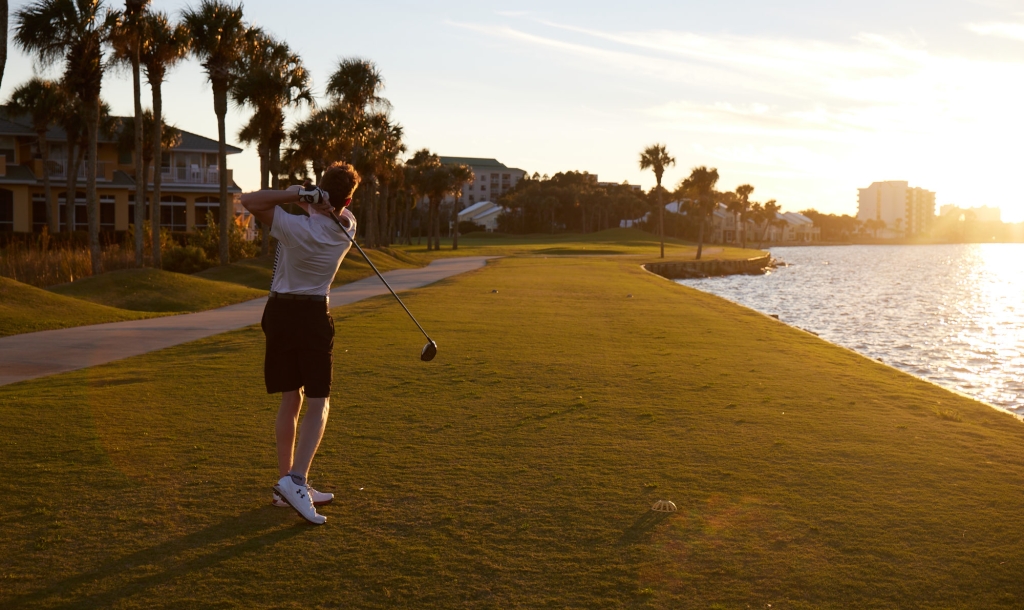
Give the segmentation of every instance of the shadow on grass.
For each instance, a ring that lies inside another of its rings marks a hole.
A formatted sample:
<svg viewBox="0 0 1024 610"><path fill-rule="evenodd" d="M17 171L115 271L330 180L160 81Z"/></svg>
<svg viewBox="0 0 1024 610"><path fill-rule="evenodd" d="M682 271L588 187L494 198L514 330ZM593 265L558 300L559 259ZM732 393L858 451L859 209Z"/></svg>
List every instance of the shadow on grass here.
<svg viewBox="0 0 1024 610"><path fill-rule="evenodd" d="M44 589L5 601L0 602L5 607L44 603L56 608L110 607L156 586L209 569L225 561L235 559L254 552L265 554L268 548L309 530L312 526L295 518L294 513L267 506L248 511L182 537L118 558L90 571L54 583Z"/></svg>
<svg viewBox="0 0 1024 610"><path fill-rule="evenodd" d="M665 513L648 510L648 511L639 516L633 524L623 532L616 544L619 546L626 546L636 544L642 541L660 524L670 517L673 513Z"/></svg>

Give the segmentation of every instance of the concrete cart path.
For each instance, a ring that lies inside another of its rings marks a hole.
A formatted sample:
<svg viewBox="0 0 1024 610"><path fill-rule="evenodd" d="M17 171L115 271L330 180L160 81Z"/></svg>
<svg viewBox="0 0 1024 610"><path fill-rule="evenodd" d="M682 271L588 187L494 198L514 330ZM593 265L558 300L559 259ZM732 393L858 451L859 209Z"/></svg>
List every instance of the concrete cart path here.
<svg viewBox="0 0 1024 610"><path fill-rule="evenodd" d="M188 342L259 323L267 297L261 298L217 309L202 312L29 333L0 338L0 386L26 380L102 364ZM394 270L384 274L390 285L398 292L419 288L446 278L483 267L489 257L458 257L437 260L422 268ZM376 275L331 289L330 303L332 308L388 293L382 282Z"/></svg>

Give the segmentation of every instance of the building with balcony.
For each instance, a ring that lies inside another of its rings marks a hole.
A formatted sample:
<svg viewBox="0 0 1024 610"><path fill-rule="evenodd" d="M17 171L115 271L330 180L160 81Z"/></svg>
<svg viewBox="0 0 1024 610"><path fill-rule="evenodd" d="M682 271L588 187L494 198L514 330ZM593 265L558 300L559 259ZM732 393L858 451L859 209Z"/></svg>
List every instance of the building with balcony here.
<svg viewBox="0 0 1024 610"><path fill-rule="evenodd" d="M43 171L49 173L52 199L49 203L58 210L61 231L66 229L68 153L65 132L58 127L52 127L47 134L49 154L45 161L40 153L37 135L31 128L29 117L11 115L0 107L0 231L41 232L46 223L46 204L43 189ZM189 231L206 226L207 218L219 219L219 171L217 159L218 142L181 129L181 143L164 153L161 170L161 226L173 231ZM134 151L126 153L120 150L116 136L99 138L97 160L97 192L99 200L101 231L124 231L133 222L136 185ZM87 227L85 188L87 165L83 159L77 171L77 183L72 201L75 208L74 229L83 230ZM229 195L241 193L228 168ZM153 170L151 166L147 178L147 200L151 195ZM228 155L243 152L240 148L228 145ZM147 204L145 216L148 220L150 208ZM123 121L135 120L127 116Z"/></svg>
<svg viewBox="0 0 1024 610"><path fill-rule="evenodd" d="M935 193L919 187L909 187L908 181L887 181L872 183L869 187L859 190L857 219L863 222L872 220L885 222L885 226L878 234L883 237L909 237L926 233L930 230L936 217Z"/></svg>
<svg viewBox="0 0 1024 610"><path fill-rule="evenodd" d="M460 201L461 207L467 207L482 201L495 201L519 182L527 174L524 170L508 167L494 159L481 158L449 157L441 156L440 160L442 164L463 164L469 166L473 173L473 178L463 185ZM455 201L454 197L450 196L445 199L444 203L450 204Z"/></svg>

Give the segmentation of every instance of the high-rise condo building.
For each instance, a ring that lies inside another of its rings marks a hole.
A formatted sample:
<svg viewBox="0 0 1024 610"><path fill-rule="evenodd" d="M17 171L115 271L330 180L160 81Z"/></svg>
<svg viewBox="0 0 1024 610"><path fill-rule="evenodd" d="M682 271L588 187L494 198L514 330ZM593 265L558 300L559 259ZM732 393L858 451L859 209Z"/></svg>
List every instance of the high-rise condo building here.
<svg viewBox="0 0 1024 610"><path fill-rule="evenodd" d="M884 234L892 237L921 235L929 231L935 218L935 193L919 187L910 187L907 181L872 182L871 186L859 190L857 219L863 222L872 220L885 222Z"/></svg>

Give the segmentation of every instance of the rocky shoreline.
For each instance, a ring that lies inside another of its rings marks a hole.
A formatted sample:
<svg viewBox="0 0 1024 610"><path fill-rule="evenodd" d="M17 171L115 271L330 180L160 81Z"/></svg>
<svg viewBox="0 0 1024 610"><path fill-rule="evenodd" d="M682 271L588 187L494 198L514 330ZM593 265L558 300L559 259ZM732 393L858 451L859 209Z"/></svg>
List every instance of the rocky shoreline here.
<svg viewBox="0 0 1024 610"><path fill-rule="evenodd" d="M740 260L720 260L716 259L684 261L658 262L644 264L643 268L648 271L672 280L743 274L750 275L762 274L776 266L776 262L769 253L763 256Z"/></svg>

